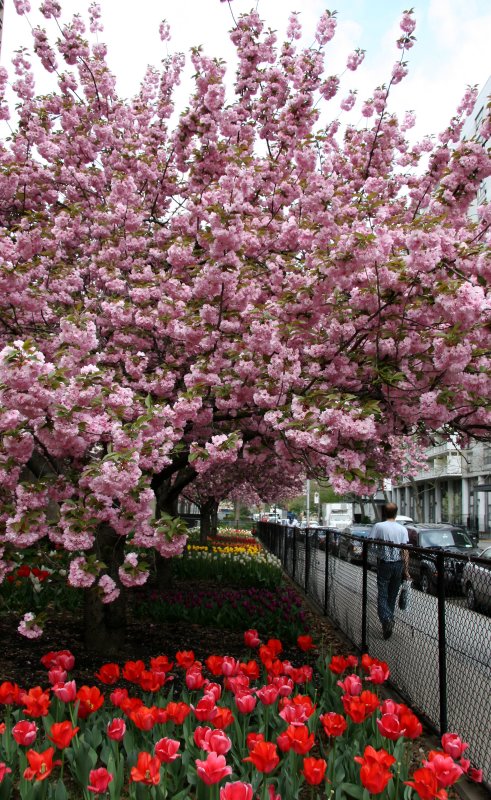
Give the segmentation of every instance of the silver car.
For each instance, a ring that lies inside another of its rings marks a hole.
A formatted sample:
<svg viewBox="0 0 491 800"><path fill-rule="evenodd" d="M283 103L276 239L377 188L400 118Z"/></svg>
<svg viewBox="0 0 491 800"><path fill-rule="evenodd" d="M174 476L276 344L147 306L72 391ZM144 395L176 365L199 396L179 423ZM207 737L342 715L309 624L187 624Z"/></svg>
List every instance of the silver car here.
<svg viewBox="0 0 491 800"><path fill-rule="evenodd" d="M462 578L462 585L464 593L466 597L468 608L475 610L481 609L491 610L491 547L487 547L477 558L465 564L463 569Z"/></svg>

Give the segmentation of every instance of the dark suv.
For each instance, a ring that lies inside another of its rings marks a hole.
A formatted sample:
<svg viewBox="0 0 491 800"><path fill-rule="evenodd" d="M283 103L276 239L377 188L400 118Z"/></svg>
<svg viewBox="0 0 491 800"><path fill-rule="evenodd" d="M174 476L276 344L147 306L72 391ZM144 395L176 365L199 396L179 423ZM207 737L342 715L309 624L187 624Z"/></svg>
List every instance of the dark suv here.
<svg viewBox="0 0 491 800"><path fill-rule="evenodd" d="M368 538L373 524L369 524L353 524L342 531L339 540L338 553L339 557L350 562L361 562L363 553L363 540Z"/></svg>
<svg viewBox="0 0 491 800"><path fill-rule="evenodd" d="M444 550L446 554L456 553L469 556L476 555L480 552L473 544L466 532L460 528L451 525L431 523L420 524L412 523L406 525L409 536L409 544L427 550L428 554L410 552L410 559L409 566L412 578L422 591L427 592L436 591L437 583L437 574L436 557L438 550ZM445 589L451 592L462 593L462 573L465 561L461 559L454 559L450 557L445 557L444 568L444 577Z"/></svg>

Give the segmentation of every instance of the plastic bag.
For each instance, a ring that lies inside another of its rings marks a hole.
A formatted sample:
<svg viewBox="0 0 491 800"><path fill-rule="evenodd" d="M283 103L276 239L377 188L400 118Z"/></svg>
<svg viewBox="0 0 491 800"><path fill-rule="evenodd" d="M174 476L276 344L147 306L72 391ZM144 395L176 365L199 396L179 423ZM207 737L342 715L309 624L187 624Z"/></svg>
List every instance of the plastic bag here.
<svg viewBox="0 0 491 800"><path fill-rule="evenodd" d="M403 611L408 611L411 603L411 595L412 591L411 582L405 579L402 584L399 595L398 602L399 609Z"/></svg>

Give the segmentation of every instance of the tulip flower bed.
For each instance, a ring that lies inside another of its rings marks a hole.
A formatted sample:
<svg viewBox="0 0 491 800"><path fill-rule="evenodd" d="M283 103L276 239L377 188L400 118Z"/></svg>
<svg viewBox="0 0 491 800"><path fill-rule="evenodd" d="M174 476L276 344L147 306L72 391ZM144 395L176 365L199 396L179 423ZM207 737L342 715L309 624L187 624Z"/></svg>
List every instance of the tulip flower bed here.
<svg viewBox="0 0 491 800"><path fill-rule="evenodd" d="M245 587L259 587L273 590L281 583L283 574L280 560L263 550L256 540L252 539L249 544L215 546L211 545L205 546L191 544L187 545L182 555L173 559L173 574L176 580L212 580L217 584Z"/></svg>
<svg viewBox="0 0 491 800"><path fill-rule="evenodd" d="M134 613L139 618L156 622L177 621L206 626L212 619L214 625L223 629L242 630L252 623L266 638L271 630L287 642L295 641L297 636L307 628L305 611L297 593L289 585L280 583L274 590L255 588L249 588L240 590L216 585L211 582L205 585L197 584L191 588L187 582L181 587L171 587L164 594L153 590L149 595L143 590L134 607Z"/></svg>
<svg viewBox="0 0 491 800"><path fill-rule="evenodd" d="M480 776L465 757L466 746L456 734L445 734L438 750L431 751L416 768L410 762L410 744L422 731L421 724L408 707L380 697L379 689L389 676L387 664L365 655L360 660L353 655L312 658L313 639L307 635L298 637L298 664L282 659L282 643L276 638L262 644L255 629L243 634L249 656L242 662L229 655L212 654L200 663L192 651L178 651L171 659L164 655L154 656L147 665L141 660L102 664L94 677L99 685L78 686L69 678L75 659L68 650L47 653L41 660L47 671L45 685L22 688L11 682L0 683L0 800L87 800L91 798L173 800L292 800L304 796L365 799L372 795L388 800L415 797L445 800L448 791L464 773L478 780ZM174 675L183 688L176 693Z"/></svg>
<svg viewBox="0 0 491 800"><path fill-rule="evenodd" d="M252 532L245 529L236 529L221 527L219 527L216 535L210 539L213 544L239 544L237 545L252 543L258 543Z"/></svg>

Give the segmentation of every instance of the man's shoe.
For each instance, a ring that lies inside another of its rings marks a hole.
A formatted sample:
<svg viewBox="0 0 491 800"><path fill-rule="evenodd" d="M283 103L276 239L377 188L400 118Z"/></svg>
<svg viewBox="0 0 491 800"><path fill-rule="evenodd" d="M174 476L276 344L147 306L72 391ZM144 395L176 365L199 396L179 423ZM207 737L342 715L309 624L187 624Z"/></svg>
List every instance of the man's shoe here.
<svg viewBox="0 0 491 800"><path fill-rule="evenodd" d="M382 623L383 636L384 640L388 640L391 637L393 629L393 624L392 620L387 622Z"/></svg>

